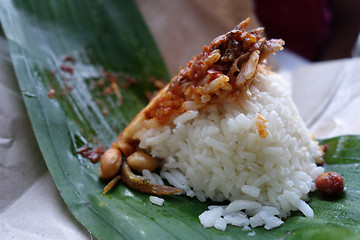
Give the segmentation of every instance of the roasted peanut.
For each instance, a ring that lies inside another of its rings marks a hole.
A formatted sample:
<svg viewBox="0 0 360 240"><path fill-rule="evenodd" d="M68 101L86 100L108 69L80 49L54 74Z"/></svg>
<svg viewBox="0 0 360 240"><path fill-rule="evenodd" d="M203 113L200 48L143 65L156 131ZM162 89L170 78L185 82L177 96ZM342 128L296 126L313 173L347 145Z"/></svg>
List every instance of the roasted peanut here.
<svg viewBox="0 0 360 240"><path fill-rule="evenodd" d="M146 169L150 171L154 171L158 166L158 163L156 159L145 153L141 151L137 151L128 156L127 158L127 162L130 168L136 171L141 172L142 172L142 170Z"/></svg>
<svg viewBox="0 0 360 240"><path fill-rule="evenodd" d="M110 179L116 176L120 168L122 155L119 149L111 148L104 153L100 160L99 171L99 177L103 179Z"/></svg>
<svg viewBox="0 0 360 240"><path fill-rule="evenodd" d="M317 189L321 194L328 196L333 196L338 195L342 193L344 189L344 178L339 174L335 172L326 172L321 174L320 174L315 181Z"/></svg>

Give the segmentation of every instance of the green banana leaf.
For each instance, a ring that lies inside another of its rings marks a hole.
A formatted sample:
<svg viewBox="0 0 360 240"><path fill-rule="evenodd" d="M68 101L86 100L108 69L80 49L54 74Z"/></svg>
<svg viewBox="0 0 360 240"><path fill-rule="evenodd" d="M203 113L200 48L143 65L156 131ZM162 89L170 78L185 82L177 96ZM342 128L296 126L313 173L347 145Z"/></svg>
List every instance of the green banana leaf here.
<svg viewBox="0 0 360 240"><path fill-rule="evenodd" d="M150 203L149 196L120 185L105 195L101 194L106 183L98 179L97 172L98 166L75 152L84 145L94 148L101 146L108 147L117 135L147 102L146 94L156 91L151 80L155 79L167 81L169 77L159 52L134 2L129 0L2 0L0 8L1 23L8 40L17 77L38 143L51 174L66 204L75 217L98 239L290 239L359 239L360 229L360 187L357 180L360 169L360 136L346 136L320 141L330 147L325 156L327 162L326 169L338 172L344 176L347 189L338 199L326 199L313 192L309 203L315 212L315 218L306 218L295 212L281 227L268 231L261 227L255 229L255 237L248 236L249 231L230 226L224 232L212 228L204 229L197 218L211 202L202 203L194 199L183 196L166 196L164 205L160 207ZM113 81L121 90L114 90Z"/></svg>

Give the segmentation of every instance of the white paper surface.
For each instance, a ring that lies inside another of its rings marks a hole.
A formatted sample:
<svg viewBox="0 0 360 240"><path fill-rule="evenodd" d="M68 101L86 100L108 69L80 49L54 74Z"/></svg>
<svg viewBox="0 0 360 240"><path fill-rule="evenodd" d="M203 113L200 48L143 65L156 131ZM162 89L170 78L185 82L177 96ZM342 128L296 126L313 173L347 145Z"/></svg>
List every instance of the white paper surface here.
<svg viewBox="0 0 360 240"><path fill-rule="evenodd" d="M91 237L89 232L78 222L73 217L60 196L49 172L42 175L32 184L30 188L26 191L3 212L0 217L0 231L2 236L1 239L70 239L75 240L90 239Z"/></svg>
<svg viewBox="0 0 360 240"><path fill-rule="evenodd" d="M71 239L80 240L91 239L89 232L75 219L67 208L60 195L48 171L34 136L27 114L21 94L12 66L8 51L7 44L4 38L0 38L0 151L1 155L0 166L0 240L14 239L25 239L29 240L46 239L58 240Z"/></svg>
<svg viewBox="0 0 360 240"><path fill-rule="evenodd" d="M345 134L360 134L360 113L359 109L360 103L360 58L348 59L312 64L294 71L293 76L293 98L298 107L299 111L305 122L313 132L317 138L327 138Z"/></svg>
<svg viewBox="0 0 360 240"><path fill-rule="evenodd" d="M0 151L2 155L0 162L0 239L50 239L54 240L73 239L93 239L88 231L74 218L66 207L46 167L33 134L26 112L19 88L12 70L6 43L4 39L0 37ZM310 65L293 55L280 54L278 58L280 62L280 69L284 75L292 81L294 100L298 106L301 114L307 123L311 125L311 129L319 138L345 134L360 134L360 113L359 109L360 103L360 59L343 60ZM166 52L166 47L161 45L162 52ZM167 63L171 66L177 63Z"/></svg>

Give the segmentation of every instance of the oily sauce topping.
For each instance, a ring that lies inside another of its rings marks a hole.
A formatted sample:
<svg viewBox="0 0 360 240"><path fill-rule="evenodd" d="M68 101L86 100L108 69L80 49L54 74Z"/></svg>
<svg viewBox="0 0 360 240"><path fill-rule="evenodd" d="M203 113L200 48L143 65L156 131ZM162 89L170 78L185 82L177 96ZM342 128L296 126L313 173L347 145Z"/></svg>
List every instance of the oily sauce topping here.
<svg viewBox="0 0 360 240"><path fill-rule="evenodd" d="M284 43L281 39L277 40L267 40L259 35L263 32L263 28L259 28L250 32L244 31L249 22L249 18L241 23L233 30L224 35L218 37L207 46L203 46L203 52L189 62L186 67L182 69L178 75L173 78L162 94L149 105L144 112L146 119L150 119L154 118L161 124L165 124L173 120L174 116L180 115L187 110L183 103L188 101L194 103L197 109L204 107L206 103L212 103L218 99L219 94L225 91L229 94L237 88L239 88L246 83L248 79L240 84L236 84L236 79L243 66L249 59L253 52L257 50L258 56L258 62L260 63L271 53L281 49ZM222 76L226 77L216 83L211 85L212 82ZM205 88L208 84L211 87Z"/></svg>

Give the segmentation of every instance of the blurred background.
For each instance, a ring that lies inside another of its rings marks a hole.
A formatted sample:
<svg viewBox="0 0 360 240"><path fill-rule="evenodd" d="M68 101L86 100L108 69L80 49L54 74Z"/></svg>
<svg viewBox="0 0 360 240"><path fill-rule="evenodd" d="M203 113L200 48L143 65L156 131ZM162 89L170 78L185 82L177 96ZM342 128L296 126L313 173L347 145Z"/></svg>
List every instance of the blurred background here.
<svg viewBox="0 0 360 240"><path fill-rule="evenodd" d="M172 75L177 73L179 66L184 66L191 57L201 51L203 45L208 43L215 37L232 29L240 22L248 17L252 18L248 30L261 26L265 27L267 38L281 38L285 40L285 49L295 53L300 57L312 62L360 56L359 47L356 43L360 30L360 0L345 0L341 1L331 0L236 0L173 0L169 5L169 1L163 0L150 1L146 0L136 0L139 7L157 42Z"/></svg>

